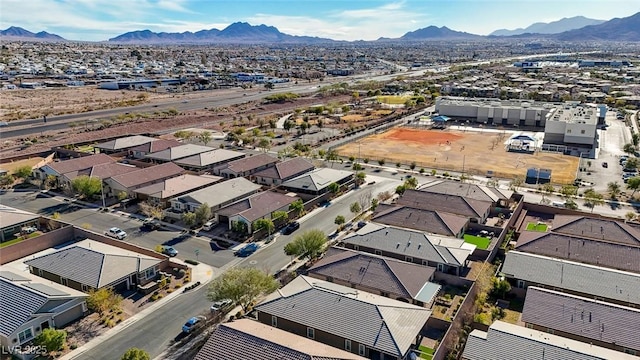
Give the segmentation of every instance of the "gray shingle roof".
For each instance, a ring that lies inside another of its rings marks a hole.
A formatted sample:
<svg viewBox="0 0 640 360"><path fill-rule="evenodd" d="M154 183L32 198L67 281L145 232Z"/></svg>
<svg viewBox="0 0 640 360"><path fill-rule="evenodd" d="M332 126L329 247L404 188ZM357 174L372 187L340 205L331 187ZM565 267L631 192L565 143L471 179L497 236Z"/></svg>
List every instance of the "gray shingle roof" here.
<svg viewBox="0 0 640 360"><path fill-rule="evenodd" d="M184 169L171 162L136 170L136 171L112 177L111 179L126 188L132 188L137 186L146 184L151 182L173 177L184 173Z"/></svg>
<svg viewBox="0 0 640 360"><path fill-rule="evenodd" d="M62 161L58 162L54 162L46 165L52 169L60 175L75 171L79 171L83 170L88 169L99 164L114 163L115 161L114 159L105 154L100 153L96 154Z"/></svg>
<svg viewBox="0 0 640 360"><path fill-rule="evenodd" d="M621 306L536 287L528 287L524 307L522 314L522 321L575 335L640 351L640 309Z"/></svg>
<svg viewBox="0 0 640 360"><path fill-rule="evenodd" d="M283 180L287 180L293 177L298 176L314 169L314 165L303 157L295 157L276 164L272 167L260 171L254 174L254 176L261 177Z"/></svg>
<svg viewBox="0 0 640 360"><path fill-rule="evenodd" d="M273 212L284 207L287 207L292 203L299 199L297 196L288 196L288 195L271 191L266 191L251 196L244 200L224 208L219 211L220 215L230 216L239 215L251 222L269 215Z"/></svg>
<svg viewBox="0 0 640 360"><path fill-rule="evenodd" d="M637 360L637 357L620 352L600 347L527 328L499 321L495 321L486 332L478 330L473 330L468 337L463 353L463 359L472 360L552 360Z"/></svg>
<svg viewBox="0 0 640 360"><path fill-rule="evenodd" d="M228 169L230 171L236 173L243 173L247 171L252 170L264 166L277 163L279 159L267 154L262 153L229 162L217 168L217 169L222 170Z"/></svg>
<svg viewBox="0 0 640 360"><path fill-rule="evenodd" d="M429 310L405 303L304 276L299 276L283 288L268 296L264 302L256 306L256 310L331 334L363 344L370 348L399 357L405 357L414 339L420 332L431 314Z"/></svg>
<svg viewBox="0 0 640 360"><path fill-rule="evenodd" d="M330 346L272 327L250 319L241 319L233 322L222 324L216 329L196 356L194 360L243 360L247 359L258 360L312 360L331 359L340 360L344 359L355 360L364 358Z"/></svg>
<svg viewBox="0 0 640 360"><path fill-rule="evenodd" d="M588 264L613 268L626 271L640 273L640 246L631 246L621 242L617 243L586 237L579 237L556 233L544 233L527 231L523 231L519 237L516 248L519 251L575 261Z"/></svg>
<svg viewBox="0 0 640 360"><path fill-rule="evenodd" d="M397 205L407 206L419 209L438 211L470 217L477 218L483 217L491 207L492 203L488 201L477 200L456 195L443 194L426 191L408 189L397 201Z"/></svg>
<svg viewBox="0 0 640 360"><path fill-rule="evenodd" d="M462 196L466 198L484 201L496 202L502 199L508 199L512 196L512 191L468 183L455 182L443 180L428 183L418 189L421 191L432 192L436 193Z"/></svg>
<svg viewBox="0 0 640 360"><path fill-rule="evenodd" d="M262 187L242 177L224 181L190 193L180 196L174 200L184 203L195 203L202 204L206 203L211 207L217 206L238 198L248 196L257 192Z"/></svg>
<svg viewBox="0 0 640 360"><path fill-rule="evenodd" d="M640 232L624 223L611 219L600 219L581 216L569 215L555 215L552 225L551 231L575 236L591 238L626 244L636 246L640 246Z"/></svg>
<svg viewBox="0 0 640 360"><path fill-rule="evenodd" d="M95 145L96 148L108 150L122 150L137 146L158 140L158 139L150 137L139 135L134 135L132 136L124 137L112 140Z"/></svg>
<svg viewBox="0 0 640 360"><path fill-rule="evenodd" d="M347 178L354 176L354 173L350 171L340 170L328 168L318 168L307 173L283 182L282 186L288 188L315 191L319 191L328 187L331 183L335 182L337 183Z"/></svg>
<svg viewBox="0 0 640 360"><path fill-rule="evenodd" d="M215 150L203 152L195 155L186 157L175 161L176 164L181 165L187 166L202 167L220 164L224 162L231 161L245 157L246 155L245 153L223 149L215 149Z"/></svg>
<svg viewBox="0 0 640 360"><path fill-rule="evenodd" d="M640 274L611 269L597 266L516 251L509 251L506 256L502 271L506 276L548 286L619 301L636 304L640 304Z"/></svg>
<svg viewBox="0 0 640 360"><path fill-rule="evenodd" d="M407 206L396 206L381 204L372 216L372 221L384 224L414 229L430 233L451 236L457 236L465 227L469 221L467 217L456 215L455 214L409 207Z"/></svg>
<svg viewBox="0 0 640 360"><path fill-rule="evenodd" d="M179 146L170 147L160 151L148 154L144 157L151 159L163 161L172 161L185 158L194 155L214 150L216 149L211 147L201 145L191 144L184 144Z"/></svg>
<svg viewBox="0 0 640 360"><path fill-rule="evenodd" d="M47 302L47 297L36 293L18 285L12 283L0 277L0 292L1 296L0 305L0 333L6 337L10 336L13 332L25 322Z"/></svg>

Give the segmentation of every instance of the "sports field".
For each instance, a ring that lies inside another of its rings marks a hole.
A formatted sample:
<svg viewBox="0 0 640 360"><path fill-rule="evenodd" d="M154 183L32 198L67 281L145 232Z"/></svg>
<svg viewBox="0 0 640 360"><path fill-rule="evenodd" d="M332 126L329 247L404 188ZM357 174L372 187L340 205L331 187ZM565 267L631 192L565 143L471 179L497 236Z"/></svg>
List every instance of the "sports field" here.
<svg viewBox="0 0 640 360"><path fill-rule="evenodd" d="M423 168L428 172L432 170L463 172L474 175L485 175L492 170L495 177L510 179L519 176L524 177L529 167L552 169L552 182L562 184L574 182L579 159L558 153L546 152L527 153L506 152L504 144L511 134L502 132L443 130L427 130L411 128L395 128L380 134L376 134L342 146L336 149L341 156L368 158L371 163L383 158L388 166L397 162L407 165L415 161L417 169Z"/></svg>

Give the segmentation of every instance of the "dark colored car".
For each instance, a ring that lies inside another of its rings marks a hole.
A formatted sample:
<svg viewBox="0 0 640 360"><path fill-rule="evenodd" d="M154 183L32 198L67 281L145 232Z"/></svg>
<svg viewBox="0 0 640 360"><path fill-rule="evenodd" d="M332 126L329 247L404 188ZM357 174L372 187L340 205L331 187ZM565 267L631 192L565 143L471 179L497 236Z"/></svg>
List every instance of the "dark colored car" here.
<svg viewBox="0 0 640 360"><path fill-rule="evenodd" d="M603 162L602 165L604 168L608 168L608 163L607 162Z"/></svg>
<svg viewBox="0 0 640 360"><path fill-rule="evenodd" d="M142 225L141 230L146 231L150 231L157 230L161 228L161 223L157 220L153 219L155 220L145 220Z"/></svg>
<svg viewBox="0 0 640 360"><path fill-rule="evenodd" d="M170 246L163 246L162 251L162 253L171 257L174 257L178 255L178 251L174 248Z"/></svg>
<svg viewBox="0 0 640 360"><path fill-rule="evenodd" d="M299 222L295 221L285 227L282 232L283 234L288 235L292 233L296 230L299 229L300 225Z"/></svg>
<svg viewBox="0 0 640 360"><path fill-rule="evenodd" d="M256 243L250 243L235 252L235 255L241 257L247 257L254 253L258 248L258 244Z"/></svg>

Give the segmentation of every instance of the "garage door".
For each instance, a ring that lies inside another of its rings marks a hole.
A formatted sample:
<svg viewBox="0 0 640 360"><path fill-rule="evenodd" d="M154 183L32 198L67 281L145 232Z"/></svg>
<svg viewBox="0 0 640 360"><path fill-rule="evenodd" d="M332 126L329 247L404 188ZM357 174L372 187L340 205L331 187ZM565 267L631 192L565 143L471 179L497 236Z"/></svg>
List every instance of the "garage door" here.
<svg viewBox="0 0 640 360"><path fill-rule="evenodd" d="M121 283L118 284L113 287L114 292L119 293L120 293L124 292L128 290L128 279L124 279Z"/></svg>
<svg viewBox="0 0 640 360"><path fill-rule="evenodd" d="M56 328L60 328L73 321L83 316L82 304L78 304L78 305L54 317L54 321Z"/></svg>

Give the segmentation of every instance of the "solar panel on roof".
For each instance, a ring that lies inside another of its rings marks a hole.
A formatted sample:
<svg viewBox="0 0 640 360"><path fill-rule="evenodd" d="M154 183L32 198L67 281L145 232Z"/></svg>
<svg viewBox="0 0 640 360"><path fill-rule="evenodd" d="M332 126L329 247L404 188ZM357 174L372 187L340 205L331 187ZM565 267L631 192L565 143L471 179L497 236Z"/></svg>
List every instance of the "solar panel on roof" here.
<svg viewBox="0 0 640 360"><path fill-rule="evenodd" d="M58 289L39 283L27 283L29 284L24 284L24 286L31 289L39 292L49 296L66 296L70 295L70 294Z"/></svg>

